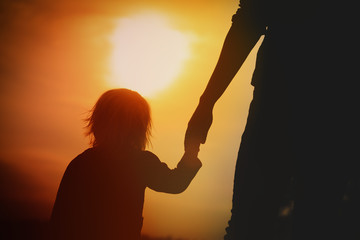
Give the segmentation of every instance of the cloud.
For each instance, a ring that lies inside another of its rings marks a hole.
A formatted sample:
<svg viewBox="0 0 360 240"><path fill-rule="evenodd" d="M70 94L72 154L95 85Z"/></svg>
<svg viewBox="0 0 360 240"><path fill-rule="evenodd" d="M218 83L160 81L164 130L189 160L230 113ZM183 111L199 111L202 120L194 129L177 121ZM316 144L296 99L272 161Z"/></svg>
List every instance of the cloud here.
<svg viewBox="0 0 360 240"><path fill-rule="evenodd" d="M29 215L34 215L34 207L38 208L37 204L29 199L29 196L37 191L37 187L33 183L33 181L23 174L15 167L0 160L0 220L10 220L29 217Z"/></svg>
<svg viewBox="0 0 360 240"><path fill-rule="evenodd" d="M0 160L0 220L10 220L33 219L45 220L49 218L58 187L62 176L68 163L74 156L70 157L46 150L32 148L20 151L11 151L7 154L2 153L2 157Z"/></svg>

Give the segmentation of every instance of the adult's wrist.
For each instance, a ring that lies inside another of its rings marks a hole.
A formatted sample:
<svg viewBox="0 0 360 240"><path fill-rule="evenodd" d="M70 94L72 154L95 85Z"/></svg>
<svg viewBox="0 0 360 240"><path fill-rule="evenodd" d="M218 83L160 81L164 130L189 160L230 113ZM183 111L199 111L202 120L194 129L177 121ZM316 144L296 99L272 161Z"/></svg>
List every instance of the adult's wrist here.
<svg viewBox="0 0 360 240"><path fill-rule="evenodd" d="M202 95L200 98L198 107L199 106L201 109L205 109L212 110L214 106L216 101L212 100L212 99L205 95Z"/></svg>

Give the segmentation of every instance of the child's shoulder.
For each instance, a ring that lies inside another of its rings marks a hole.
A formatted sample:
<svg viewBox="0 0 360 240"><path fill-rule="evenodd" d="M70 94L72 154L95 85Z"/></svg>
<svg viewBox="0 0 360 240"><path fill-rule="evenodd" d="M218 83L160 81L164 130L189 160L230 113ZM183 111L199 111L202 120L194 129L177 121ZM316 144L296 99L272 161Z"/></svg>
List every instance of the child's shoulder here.
<svg viewBox="0 0 360 240"><path fill-rule="evenodd" d="M96 154L96 150L95 152L94 148L89 148L87 149L81 153L76 156L70 163L70 164L77 165L75 164L80 164L81 162L86 161L89 159L94 158Z"/></svg>
<svg viewBox="0 0 360 240"><path fill-rule="evenodd" d="M76 156L75 158L71 160L67 167L67 169L72 169L83 168L83 167L88 165L91 164L92 160L96 159L98 154L97 153L93 148L89 148L84 151Z"/></svg>
<svg viewBox="0 0 360 240"><path fill-rule="evenodd" d="M143 151L139 151L137 156L138 162L142 165L146 167L152 168L153 167L160 166L164 164L165 163L161 162L157 155L150 151L145 151L145 150Z"/></svg>
<svg viewBox="0 0 360 240"><path fill-rule="evenodd" d="M139 159L144 161L151 162L160 162L159 158L153 153L151 151L143 150L144 151L139 151L138 154Z"/></svg>

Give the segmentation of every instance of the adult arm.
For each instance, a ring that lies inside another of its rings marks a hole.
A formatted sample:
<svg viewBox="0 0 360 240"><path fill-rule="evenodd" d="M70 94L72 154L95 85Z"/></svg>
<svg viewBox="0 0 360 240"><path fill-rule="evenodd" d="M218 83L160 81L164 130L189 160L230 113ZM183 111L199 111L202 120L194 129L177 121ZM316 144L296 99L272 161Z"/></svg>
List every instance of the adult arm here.
<svg viewBox="0 0 360 240"><path fill-rule="evenodd" d="M261 35L265 30L265 25L257 19L255 20L253 12L254 11L240 8L237 13L233 16L233 23L226 36L218 61L205 90L201 97L198 105L188 124L188 128L185 137L185 151L191 152L198 151L200 143L205 143L208 131L212 123L212 111L216 102L222 95L234 77L257 42Z"/></svg>

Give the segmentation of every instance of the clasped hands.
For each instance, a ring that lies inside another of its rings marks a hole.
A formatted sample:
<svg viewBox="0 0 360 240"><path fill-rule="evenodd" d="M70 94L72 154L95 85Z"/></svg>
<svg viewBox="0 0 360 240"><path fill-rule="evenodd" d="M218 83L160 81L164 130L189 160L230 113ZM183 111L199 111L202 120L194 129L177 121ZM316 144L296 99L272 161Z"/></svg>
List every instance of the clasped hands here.
<svg viewBox="0 0 360 240"><path fill-rule="evenodd" d="M208 106L200 103L197 107L190 120L185 134L185 138L184 142L185 152L192 153L197 155L200 149L200 144L204 144L206 141L207 135L213 120L213 116L212 112L213 108L212 106Z"/></svg>

